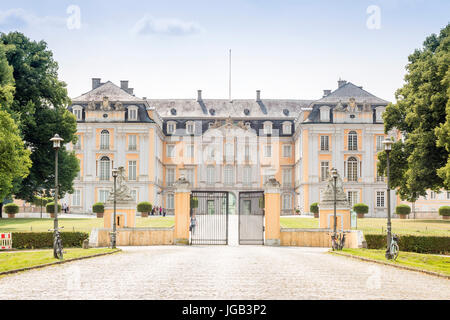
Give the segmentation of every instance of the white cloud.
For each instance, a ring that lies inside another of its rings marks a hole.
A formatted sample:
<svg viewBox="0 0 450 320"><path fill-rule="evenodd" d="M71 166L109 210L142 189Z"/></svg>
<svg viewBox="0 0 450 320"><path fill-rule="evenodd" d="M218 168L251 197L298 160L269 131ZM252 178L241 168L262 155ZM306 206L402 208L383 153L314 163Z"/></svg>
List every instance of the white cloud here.
<svg viewBox="0 0 450 320"><path fill-rule="evenodd" d="M193 22L187 22L172 18L164 19L156 19L149 16L145 16L137 22L132 29L133 33L138 35L161 34L168 35L181 36L195 34L202 32L203 30L199 25Z"/></svg>
<svg viewBox="0 0 450 320"><path fill-rule="evenodd" d="M50 26L52 27L65 25L65 20L64 18L48 16L40 17L26 11L20 8L15 8L5 11L0 11L0 26L8 28L17 28Z"/></svg>

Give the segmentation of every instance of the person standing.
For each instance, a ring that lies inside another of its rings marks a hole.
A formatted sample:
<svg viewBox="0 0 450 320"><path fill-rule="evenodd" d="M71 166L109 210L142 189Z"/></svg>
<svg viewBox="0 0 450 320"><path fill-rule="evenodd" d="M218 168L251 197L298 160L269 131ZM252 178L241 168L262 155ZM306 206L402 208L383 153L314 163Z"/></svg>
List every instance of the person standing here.
<svg viewBox="0 0 450 320"><path fill-rule="evenodd" d="M194 212L191 216L190 223L190 228L189 228L193 235L194 233L195 235L195 228L197 224L197 222Z"/></svg>
<svg viewBox="0 0 450 320"><path fill-rule="evenodd" d="M164 207L163 212L163 217L167 216L166 215L166 210Z"/></svg>

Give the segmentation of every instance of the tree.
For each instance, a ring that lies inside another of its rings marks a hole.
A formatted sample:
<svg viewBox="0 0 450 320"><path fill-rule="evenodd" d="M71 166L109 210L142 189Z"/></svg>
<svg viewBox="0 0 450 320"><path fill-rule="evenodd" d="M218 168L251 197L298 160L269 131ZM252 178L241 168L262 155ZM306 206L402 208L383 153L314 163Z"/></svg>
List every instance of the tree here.
<svg viewBox="0 0 450 320"><path fill-rule="evenodd" d="M14 80L12 74L12 70L7 61L5 55L4 46L0 44L0 218L2 217L1 213L4 200L12 192L14 179L25 178L28 174L31 166L30 155L30 151L26 149L20 135L20 131L10 114L4 110L9 108L13 100L14 88Z"/></svg>
<svg viewBox="0 0 450 320"><path fill-rule="evenodd" d="M425 196L427 188L436 191L444 187L450 190L450 117L449 94L450 73L449 69L450 59L450 23L440 32L439 36L433 34L426 39L421 50L417 49L408 57L409 63L406 67L405 85L396 91L395 95L397 103L388 105L383 116L386 134L395 128L400 131L404 139L394 142L390 157L390 187L396 189L402 199L413 202L420 196ZM386 155L384 151L379 153L378 171L381 175L386 172Z"/></svg>
<svg viewBox="0 0 450 320"><path fill-rule="evenodd" d="M32 41L19 32L12 32L8 34L1 33L0 42L6 46L6 57L9 63L13 68L13 74L16 90L13 101L8 111L18 122L26 146L32 151L31 155L32 165L29 176L17 183L16 197L31 202L37 190L41 188L48 190L54 188L54 151L50 139L56 132L64 139L64 143L76 143L76 119L66 108L70 103L66 88L66 84L58 79L58 64L53 59L52 52L47 49L47 44L43 41L38 42ZM74 153L67 150L63 145L59 151L60 198L64 196L66 192L73 192L73 181L79 169L78 161Z"/></svg>

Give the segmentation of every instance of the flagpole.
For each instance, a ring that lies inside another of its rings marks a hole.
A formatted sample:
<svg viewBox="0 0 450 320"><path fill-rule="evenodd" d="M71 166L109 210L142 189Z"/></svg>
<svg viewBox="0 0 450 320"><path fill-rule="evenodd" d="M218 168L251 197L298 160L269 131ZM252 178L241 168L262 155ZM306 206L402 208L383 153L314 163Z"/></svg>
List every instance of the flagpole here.
<svg viewBox="0 0 450 320"><path fill-rule="evenodd" d="M231 48L229 51L229 101L231 101Z"/></svg>

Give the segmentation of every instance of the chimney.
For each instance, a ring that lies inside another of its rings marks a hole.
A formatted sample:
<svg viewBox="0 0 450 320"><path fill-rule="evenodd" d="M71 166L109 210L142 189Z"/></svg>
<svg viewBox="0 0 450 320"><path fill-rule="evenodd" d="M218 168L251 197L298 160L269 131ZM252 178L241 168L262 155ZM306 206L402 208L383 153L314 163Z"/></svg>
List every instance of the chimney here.
<svg viewBox="0 0 450 320"><path fill-rule="evenodd" d="M202 100L202 90L198 90L197 92L198 92L197 102L201 102Z"/></svg>
<svg viewBox="0 0 450 320"><path fill-rule="evenodd" d="M101 85L101 78L92 78L92 90L95 89Z"/></svg>
<svg viewBox="0 0 450 320"><path fill-rule="evenodd" d="M256 102L260 102L261 100L260 96L261 90L256 90Z"/></svg>
<svg viewBox="0 0 450 320"><path fill-rule="evenodd" d="M348 81L339 79L338 82L338 88L340 88L346 84L347 82Z"/></svg>
<svg viewBox="0 0 450 320"><path fill-rule="evenodd" d="M329 96L327 95L331 94L331 90L323 90L324 94L323 95L323 97Z"/></svg>
<svg viewBox="0 0 450 320"><path fill-rule="evenodd" d="M126 92L128 88L128 82L130 81L126 80L122 80L121 79L120 84L121 89L125 90Z"/></svg>

